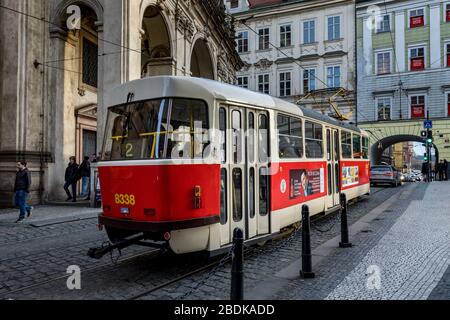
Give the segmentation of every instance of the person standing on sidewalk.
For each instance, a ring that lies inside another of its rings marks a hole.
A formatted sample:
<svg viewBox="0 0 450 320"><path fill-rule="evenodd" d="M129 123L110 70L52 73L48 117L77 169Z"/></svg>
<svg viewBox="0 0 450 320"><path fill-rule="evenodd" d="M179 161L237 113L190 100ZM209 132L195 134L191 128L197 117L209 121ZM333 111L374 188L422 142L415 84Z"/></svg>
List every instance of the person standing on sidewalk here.
<svg viewBox="0 0 450 320"><path fill-rule="evenodd" d="M31 183L31 175L27 167L27 161L22 161L17 163L17 171L14 190L15 192L15 203L20 209L20 213L19 218L15 223L19 223L23 222L26 216L31 217L32 213L33 207L27 205L28 197L30 193Z"/></svg>
<svg viewBox="0 0 450 320"><path fill-rule="evenodd" d="M447 181L448 181L448 162L445 158L444 160L444 180Z"/></svg>
<svg viewBox="0 0 450 320"><path fill-rule="evenodd" d="M442 159L437 165L438 177L439 175L439 181L444 181L444 163Z"/></svg>
<svg viewBox="0 0 450 320"><path fill-rule="evenodd" d="M80 196L84 198L84 197L88 197L87 198L86 200L90 200L90 158L86 156L79 169L80 175L82 179L82 192Z"/></svg>
<svg viewBox="0 0 450 320"><path fill-rule="evenodd" d="M64 189L68 197L69 198L65 201L69 201L76 202L77 190L77 184L81 177L80 178L79 167L77 163L76 162L76 158L71 156L70 161L70 162L66 170L65 175L65 182ZM72 190L72 194L70 193L69 188L70 186Z"/></svg>

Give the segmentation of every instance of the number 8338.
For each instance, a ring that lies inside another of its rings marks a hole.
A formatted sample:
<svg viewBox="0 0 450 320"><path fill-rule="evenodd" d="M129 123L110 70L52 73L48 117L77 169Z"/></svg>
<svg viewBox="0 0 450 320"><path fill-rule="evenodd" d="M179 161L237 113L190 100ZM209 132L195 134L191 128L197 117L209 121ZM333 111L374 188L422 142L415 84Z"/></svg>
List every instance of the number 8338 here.
<svg viewBox="0 0 450 320"><path fill-rule="evenodd" d="M118 205L130 205L134 206L136 203L136 199L134 195L122 194L115 194L115 203Z"/></svg>

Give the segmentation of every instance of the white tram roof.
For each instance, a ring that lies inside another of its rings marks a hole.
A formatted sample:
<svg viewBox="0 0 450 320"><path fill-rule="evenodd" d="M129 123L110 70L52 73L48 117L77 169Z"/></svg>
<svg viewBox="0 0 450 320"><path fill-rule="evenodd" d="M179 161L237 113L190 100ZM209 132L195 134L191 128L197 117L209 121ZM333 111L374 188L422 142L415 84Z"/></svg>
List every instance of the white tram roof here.
<svg viewBox="0 0 450 320"><path fill-rule="evenodd" d="M123 104L127 102L128 93L134 93L133 101L140 101L167 97L176 98L183 98L200 99L205 100L210 103L215 100L222 100L242 104L248 104L260 107L272 109L290 114L307 117L336 126L340 126L352 131L363 132L354 125L351 125L321 114L311 109L304 108L290 102L264 94L259 93L236 86L207 79L182 76L155 76L134 80L119 86L113 90L110 100L109 106L113 106Z"/></svg>

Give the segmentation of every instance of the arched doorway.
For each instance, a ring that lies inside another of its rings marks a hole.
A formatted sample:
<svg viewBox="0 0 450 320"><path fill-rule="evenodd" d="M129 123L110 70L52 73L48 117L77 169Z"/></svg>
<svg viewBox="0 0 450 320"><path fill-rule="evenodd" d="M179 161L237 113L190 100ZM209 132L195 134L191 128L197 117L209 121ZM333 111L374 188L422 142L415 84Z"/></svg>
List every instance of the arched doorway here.
<svg viewBox="0 0 450 320"><path fill-rule="evenodd" d="M198 39L195 43L193 49L191 59L191 75L194 77L205 78L213 80L215 79L214 74L214 65L212 60L211 55L205 40L203 39Z"/></svg>
<svg viewBox="0 0 450 320"><path fill-rule="evenodd" d="M149 6L144 13L142 25L142 34L141 47L142 51L141 58L141 63L142 77L147 76L170 75L174 74L174 61L172 57L172 46L170 34L165 20L159 7L155 6Z"/></svg>
<svg viewBox="0 0 450 320"><path fill-rule="evenodd" d="M54 24L50 27L51 50L49 52L48 61L44 63L49 73L50 85L51 116L55 119L48 129L48 135L53 142L54 164L51 168L55 173L50 176L47 188L47 200L54 201L64 199L65 195L59 187L65 180L64 173L70 156L75 156L79 162L90 153L96 153L97 145L97 105L101 104L98 93L102 91L102 78L101 57L103 44L100 40L102 29L102 6L95 0L90 1L61 1L60 5L55 8ZM71 25L67 23L74 12L68 10L74 4L79 10L81 19L79 25ZM55 27L57 23L61 28ZM99 114L98 119L102 119Z"/></svg>
<svg viewBox="0 0 450 320"><path fill-rule="evenodd" d="M390 136L382 139L373 144L371 148L371 161L372 165L378 165L382 163L382 159L384 151L390 147L399 143L408 142L413 142L426 143L423 137L412 135L393 135L395 136ZM439 150L434 143L433 147L434 147L436 155L436 165L439 161Z"/></svg>

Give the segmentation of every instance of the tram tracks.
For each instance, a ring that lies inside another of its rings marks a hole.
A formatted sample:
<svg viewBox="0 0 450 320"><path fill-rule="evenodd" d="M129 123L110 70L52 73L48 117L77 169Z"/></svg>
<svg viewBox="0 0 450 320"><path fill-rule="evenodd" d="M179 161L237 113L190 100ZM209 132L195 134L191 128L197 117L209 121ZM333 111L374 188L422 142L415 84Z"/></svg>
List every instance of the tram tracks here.
<svg viewBox="0 0 450 320"><path fill-rule="evenodd" d="M204 272L215 269L220 264L224 265L231 262L231 257L227 257L226 260L219 260L209 261L205 266L204 262L186 265L181 267L180 273L174 268L166 269L164 265L171 265L170 260L169 263L162 262L158 267L160 269L149 271L144 271L144 277L134 280L128 277L125 281L131 284L124 293L125 299L130 300L139 300L146 297L150 297L154 294L165 288L175 285L183 280L188 279ZM117 264L106 263L81 270L83 275L89 275L95 277L99 274L112 274L118 271L117 266L125 265L129 262L141 257L148 257L153 260L159 256L160 250L154 250L139 253L119 260ZM250 247L246 249L245 254L246 258L248 259L256 254L262 254L269 253L273 250L277 250L285 245L289 245L291 234L296 238L298 231L294 229L291 233L286 233L287 236L279 241L275 241L262 248ZM70 275L63 275L53 278L7 292L1 294L3 300L4 299L30 289L38 288L47 284L61 280L68 279ZM137 286L144 287L151 284L150 288L143 291L138 294L134 294L127 297L127 292L139 292ZM326 218L329 218L337 214L318 217L312 221L316 223ZM164 279L166 275L174 276L158 284L150 283ZM387 189L380 189L371 194L377 194ZM203 278L212 275L209 273L202 277L199 283L203 282ZM142 278L146 279L141 283L137 282ZM126 274L126 270L121 270L122 274ZM106 292L106 299L109 295ZM83 244L79 243L75 247ZM144 262L141 267L145 267ZM184 268L189 269L184 272ZM104 272L100 272L103 268Z"/></svg>
<svg viewBox="0 0 450 320"><path fill-rule="evenodd" d="M120 259L114 264L110 262L101 264L99 265L84 269L81 269L81 274L84 275L91 272L98 271L104 268L113 268L134 260L137 258L144 258L142 257L155 258L160 254L161 250L154 250L150 251L143 252ZM26 286L4 293L2 299L8 299L4 296L9 296L31 289L40 287L47 284L61 280L67 279L71 276L66 274L67 275L56 277L42 281L36 283L28 286Z"/></svg>

